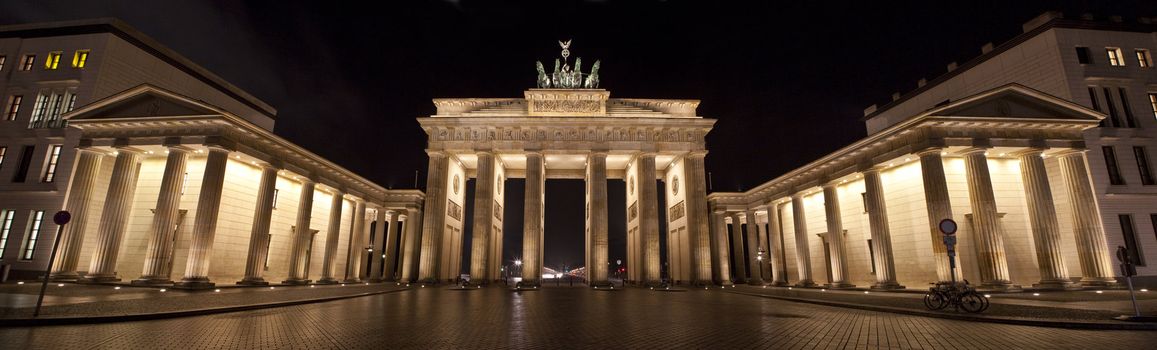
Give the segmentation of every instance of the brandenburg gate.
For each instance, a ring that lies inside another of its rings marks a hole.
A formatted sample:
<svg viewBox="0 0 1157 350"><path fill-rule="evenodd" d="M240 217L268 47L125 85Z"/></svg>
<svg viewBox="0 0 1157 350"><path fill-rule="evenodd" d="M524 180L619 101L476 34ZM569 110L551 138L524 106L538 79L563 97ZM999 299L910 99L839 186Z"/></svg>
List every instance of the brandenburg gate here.
<svg viewBox="0 0 1157 350"><path fill-rule="evenodd" d="M470 249L470 280L483 283L500 278L503 235L503 207L507 200L524 200L524 232L522 252L522 286L538 286L543 269L543 252L545 179L584 179L586 183L585 265L591 286L608 285L608 179L623 179L626 187L628 280L641 284L658 284L661 279L659 210L667 210L670 280L696 284L712 283L712 259L726 258L725 245L718 247L710 240L704 164L705 137L716 121L695 115L699 100L612 98L610 91L598 88L598 61L589 73L581 72L581 57L569 66L569 41L563 44L562 61L556 60L552 74L538 64L538 88L527 90L522 98L457 98L435 99L436 115L417 119L428 137L429 162L426 205L423 213L420 260L416 281L428 283L452 280L458 275L465 249ZM505 199L504 182L512 178L525 178L525 197ZM468 178L476 178L473 213L464 213L465 185ZM463 248L464 215L473 215L472 247ZM667 208L658 208L660 195L666 196ZM665 193L659 193L657 180L663 180Z"/></svg>

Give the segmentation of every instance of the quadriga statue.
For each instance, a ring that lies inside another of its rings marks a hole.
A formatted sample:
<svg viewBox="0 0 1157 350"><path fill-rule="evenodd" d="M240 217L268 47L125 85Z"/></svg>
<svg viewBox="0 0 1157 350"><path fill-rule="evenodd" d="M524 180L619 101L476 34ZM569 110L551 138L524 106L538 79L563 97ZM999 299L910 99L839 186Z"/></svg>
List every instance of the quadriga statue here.
<svg viewBox="0 0 1157 350"><path fill-rule="evenodd" d="M598 77L600 65L600 60L596 60L592 67L591 71L584 81L583 88L590 89L594 89L598 88L599 82L599 77Z"/></svg>

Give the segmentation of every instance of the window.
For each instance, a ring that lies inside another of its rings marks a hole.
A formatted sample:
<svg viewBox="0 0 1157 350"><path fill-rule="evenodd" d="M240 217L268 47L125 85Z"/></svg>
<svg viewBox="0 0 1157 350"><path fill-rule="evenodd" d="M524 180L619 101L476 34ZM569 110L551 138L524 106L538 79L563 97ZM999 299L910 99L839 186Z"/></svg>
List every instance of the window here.
<svg viewBox="0 0 1157 350"><path fill-rule="evenodd" d="M275 188L273 192L272 207L272 209L277 209L277 205L279 193L279 189L277 189Z"/></svg>
<svg viewBox="0 0 1157 350"><path fill-rule="evenodd" d="M1 146L0 147L0 169L2 169L4 160L5 158L7 147Z"/></svg>
<svg viewBox="0 0 1157 350"><path fill-rule="evenodd" d="M1148 68L1152 67L1152 59L1149 50L1143 49L1136 49L1135 53L1140 67L1144 68Z"/></svg>
<svg viewBox="0 0 1157 350"><path fill-rule="evenodd" d="M1092 57L1088 48L1086 47L1076 47L1076 51L1079 63L1082 64L1093 64Z"/></svg>
<svg viewBox="0 0 1157 350"><path fill-rule="evenodd" d="M1154 185L1155 183L1151 170L1149 161L1144 147L1134 146L1133 149L1141 179L1143 185Z"/></svg>
<svg viewBox="0 0 1157 350"><path fill-rule="evenodd" d="M84 68L89 54L90 50L77 50L74 55L72 63L72 68Z"/></svg>
<svg viewBox="0 0 1157 350"><path fill-rule="evenodd" d="M1102 148L1106 166L1109 176L1111 185L1125 185L1125 182L1119 171L1114 149L1112 146L1103 146Z"/></svg>
<svg viewBox="0 0 1157 350"><path fill-rule="evenodd" d="M73 92L69 91L62 92L50 91L40 92L37 98L29 124L28 128L44 128L63 127L63 123L61 115L70 111L74 108L76 96Z"/></svg>
<svg viewBox="0 0 1157 350"><path fill-rule="evenodd" d="M1140 251L1140 247L1137 243L1137 238L1135 232L1131 215L1125 214L1119 215L1119 220L1124 238L1125 245L1128 250L1131 261L1137 266L1146 266L1143 255Z"/></svg>
<svg viewBox="0 0 1157 350"><path fill-rule="evenodd" d="M863 207L863 213L868 213L868 202L866 194L866 192L862 192L861 195Z"/></svg>
<svg viewBox="0 0 1157 350"><path fill-rule="evenodd" d="M43 178L43 182L49 183L54 181L62 145L52 145L47 164Z"/></svg>
<svg viewBox="0 0 1157 350"><path fill-rule="evenodd" d="M24 55L22 59L21 66L20 70L27 71L31 70L34 64L36 57L33 53L28 55Z"/></svg>
<svg viewBox="0 0 1157 350"><path fill-rule="evenodd" d="M1132 111L1131 106L1127 97L1127 91L1123 88L1118 88L1118 92L1121 102L1122 108L1125 114L1127 127L1132 128L1136 128L1137 124Z"/></svg>
<svg viewBox="0 0 1157 350"><path fill-rule="evenodd" d="M1151 105L1151 108L1153 111L1155 119L1157 119L1157 93L1151 93L1148 93L1149 101Z"/></svg>
<svg viewBox="0 0 1157 350"><path fill-rule="evenodd" d="M6 56L2 55L0 55L0 71L2 71L4 66L6 62Z"/></svg>
<svg viewBox="0 0 1157 350"><path fill-rule="evenodd" d="M5 119L10 121L15 120L18 114L20 106L22 102L22 95L12 95L9 99L8 107L5 114Z"/></svg>
<svg viewBox="0 0 1157 350"><path fill-rule="evenodd" d="M1091 103L1091 108L1097 111L1102 111L1100 105L1098 101L1096 92L1095 88L1090 86L1088 89L1089 96Z"/></svg>
<svg viewBox="0 0 1157 350"><path fill-rule="evenodd" d="M45 63L45 70L54 70L58 68L60 59L63 53L59 51L53 51L55 52L50 52L47 56Z"/></svg>
<svg viewBox="0 0 1157 350"><path fill-rule="evenodd" d="M1106 87L1102 88L1105 98L1106 105L1108 109L1110 118L1109 123L1111 127L1120 127L1122 124L1115 104L1113 103L1111 90Z"/></svg>
<svg viewBox="0 0 1157 350"><path fill-rule="evenodd" d="M20 258L22 260L32 260L35 250L36 244L38 240L40 231L43 221L44 211L33 211L31 218L28 232L25 238L24 247L22 250Z"/></svg>
<svg viewBox="0 0 1157 350"><path fill-rule="evenodd" d="M29 168L32 157L35 150L35 146L31 145L27 146L24 146L19 165L12 182L21 183L25 182L27 172Z"/></svg>
<svg viewBox="0 0 1157 350"><path fill-rule="evenodd" d="M0 213L0 259L2 259L8 242L8 237L9 237L14 218L15 211L11 210L5 210Z"/></svg>
<svg viewBox="0 0 1157 350"><path fill-rule="evenodd" d="M872 239L868 239L867 242L870 257L871 265L871 274L875 274L876 272L876 265L874 255L874 250L873 243Z"/></svg>
<svg viewBox="0 0 1157 350"><path fill-rule="evenodd" d="M1123 59L1122 52L1120 48L1106 48L1108 56L1109 64L1112 66L1124 66L1125 64Z"/></svg>

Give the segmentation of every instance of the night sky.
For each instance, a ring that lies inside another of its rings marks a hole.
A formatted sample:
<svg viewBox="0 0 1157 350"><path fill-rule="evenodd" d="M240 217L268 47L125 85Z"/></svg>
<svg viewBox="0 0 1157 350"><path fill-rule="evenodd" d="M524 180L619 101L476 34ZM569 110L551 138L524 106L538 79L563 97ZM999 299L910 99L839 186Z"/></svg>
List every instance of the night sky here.
<svg viewBox="0 0 1157 350"><path fill-rule="evenodd" d="M345 2L227 1L81 1L7 0L0 2L0 24L115 16L278 109L275 133L388 188L414 188L414 170L421 171L419 189L424 186L427 159L423 151L425 137L414 118L432 114L434 97L519 97L535 84L534 60L550 61L558 56L558 39L573 39L572 56L602 60L600 85L616 97L700 99L699 115L720 120L709 136L707 164L716 191L746 190L866 136L861 115L866 106L888 102L892 93L913 90L918 79L938 77L949 62L964 62L978 55L983 43L1001 43L1021 32L1021 24L1047 10L1061 10L1071 19L1086 11L1098 16L1121 15L1128 21L1157 14L1157 1L983 1L974 3L925 1L888 8L870 0L843 4L828 2L725 4L721 1L525 1L492 5L490 1L381 2L388 10L376 10ZM549 181L548 185L546 265L582 264L582 181ZM511 258L521 250L521 181L511 181L507 195L506 256ZM623 255L623 190L620 181L611 185L612 260Z"/></svg>

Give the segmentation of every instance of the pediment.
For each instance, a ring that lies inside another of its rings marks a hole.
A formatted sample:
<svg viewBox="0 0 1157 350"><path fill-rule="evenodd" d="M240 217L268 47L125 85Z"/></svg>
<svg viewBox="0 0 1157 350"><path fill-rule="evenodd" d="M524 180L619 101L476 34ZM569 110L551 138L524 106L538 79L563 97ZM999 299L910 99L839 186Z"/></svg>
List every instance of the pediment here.
<svg viewBox="0 0 1157 350"><path fill-rule="evenodd" d="M150 87L140 87L110 97L86 106L66 117L70 120L81 120L135 118L190 116L220 115L220 112L200 103L166 91Z"/></svg>
<svg viewBox="0 0 1157 350"><path fill-rule="evenodd" d="M1085 121L1096 121L1103 118L1099 113L1046 94L1020 86L1006 86L1006 87L977 95L959 102L946 105L939 110L934 111L929 115L941 117L971 117L990 118L1066 120Z"/></svg>

